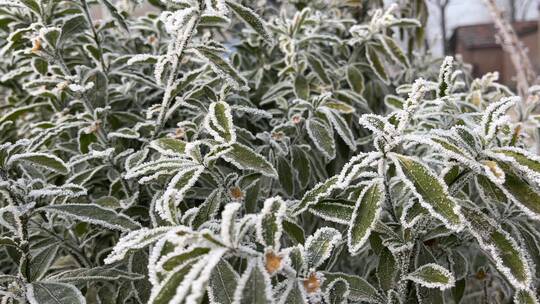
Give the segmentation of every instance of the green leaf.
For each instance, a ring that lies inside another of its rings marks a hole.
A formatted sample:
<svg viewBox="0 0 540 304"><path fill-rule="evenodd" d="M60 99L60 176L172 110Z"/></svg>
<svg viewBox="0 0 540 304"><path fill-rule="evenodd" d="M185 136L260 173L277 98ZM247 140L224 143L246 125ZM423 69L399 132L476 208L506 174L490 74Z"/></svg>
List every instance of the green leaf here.
<svg viewBox="0 0 540 304"><path fill-rule="evenodd" d="M192 227L196 229L206 222L214 218L218 212L221 205L223 192L219 187L210 193L210 194L199 208L191 223Z"/></svg>
<svg viewBox="0 0 540 304"><path fill-rule="evenodd" d="M108 0L100 0L104 5L107 9L110 14L115 20L119 26L127 32L129 32L129 29L125 21L123 16L119 13L115 6Z"/></svg>
<svg viewBox="0 0 540 304"><path fill-rule="evenodd" d="M476 183L482 196L491 201L501 203L505 203L507 200L507 198L503 190L502 190L494 183L485 176L483 175L475 175Z"/></svg>
<svg viewBox="0 0 540 304"><path fill-rule="evenodd" d="M381 180L377 180L363 190L357 202L351 218L348 233L348 247L352 255L357 254L367 241L371 232L379 218L385 198L384 186Z"/></svg>
<svg viewBox="0 0 540 304"><path fill-rule="evenodd" d="M385 104L392 108L396 109L397 110L402 110L404 105L405 101L404 99L398 96L392 95L386 95L384 99Z"/></svg>
<svg viewBox="0 0 540 304"><path fill-rule="evenodd" d="M277 161L277 170L279 178L280 183L283 189L288 196L292 195L294 191L294 179L293 171L292 167L289 162L285 157L278 156Z"/></svg>
<svg viewBox="0 0 540 304"><path fill-rule="evenodd" d="M225 2L234 12L236 14L245 22L257 32L263 39L271 44L273 43L271 35L266 26L264 22L253 10L231 0L226 0Z"/></svg>
<svg viewBox="0 0 540 304"><path fill-rule="evenodd" d="M28 162L35 165L46 168L50 170L64 175L69 173L70 169L66 163L55 155L37 152L32 153L27 153L17 154L11 157L8 161L8 166L14 162Z"/></svg>
<svg viewBox="0 0 540 304"><path fill-rule="evenodd" d="M308 302L306 298L306 293L298 280L289 280L289 282L285 291L283 292L282 299L279 303L296 304L307 304Z"/></svg>
<svg viewBox="0 0 540 304"><path fill-rule="evenodd" d="M326 303L331 304L344 304L348 303L347 298L350 292L349 289L349 285L347 281L343 279L339 278L330 283L327 288L325 295L325 299Z"/></svg>
<svg viewBox="0 0 540 304"><path fill-rule="evenodd" d="M264 202L264 206L259 216L257 227L257 235L260 243L267 247L271 247L279 249L280 241L283 230L282 222L286 211L286 205L281 198L277 197L275 198L268 199Z"/></svg>
<svg viewBox="0 0 540 304"><path fill-rule="evenodd" d="M329 159L335 159L336 149L333 135L333 131L323 122L320 119L314 118L306 120L306 129L309 136L312 141L317 149L322 152L325 157Z"/></svg>
<svg viewBox="0 0 540 304"><path fill-rule="evenodd" d="M213 136L215 140L225 143L232 143L236 141L236 133L234 128L230 105L224 102L215 102L210 105L208 113L205 120L205 127L209 133Z"/></svg>
<svg viewBox="0 0 540 304"><path fill-rule="evenodd" d="M294 208L294 215L297 215L307 210L310 206L314 204L321 198L330 194L330 193L334 188L339 177L335 176L330 178L325 181L318 184L312 189L310 191L306 192L299 204Z"/></svg>
<svg viewBox="0 0 540 304"><path fill-rule="evenodd" d="M69 270L54 274L54 275L47 278L48 281L52 281L64 283L72 283L72 284L89 282L96 281L109 281L113 282L115 281L126 280L130 281L135 280L139 280L145 277L136 273L128 272L113 268L102 266L93 268L82 268L71 270Z"/></svg>
<svg viewBox="0 0 540 304"><path fill-rule="evenodd" d="M407 279L411 280L420 285L427 288L437 288L442 290L450 288L454 286L455 280L452 274L448 270L443 267L436 264L431 263L429 264L425 264L406 276Z"/></svg>
<svg viewBox="0 0 540 304"><path fill-rule="evenodd" d="M79 290L74 286L66 283L44 282L35 282L27 285L27 297L30 304L83 304L87 302Z"/></svg>
<svg viewBox="0 0 540 304"><path fill-rule="evenodd" d="M309 65L315 74L319 79L321 81L326 84L330 84L332 83L321 60L318 58L311 54L307 54L305 55Z"/></svg>
<svg viewBox="0 0 540 304"><path fill-rule="evenodd" d="M324 113L327 118L332 124L336 132L351 150L354 151L356 150L356 143L351 129L348 122L340 115L336 112L325 107L318 109Z"/></svg>
<svg viewBox="0 0 540 304"><path fill-rule="evenodd" d="M311 167L307 156L304 150L297 146L292 146L292 165L296 172L301 188L304 189L308 184L310 180L311 176Z"/></svg>
<svg viewBox="0 0 540 304"><path fill-rule="evenodd" d="M15 108L3 115L0 119L0 124L1 124L7 121L14 121L19 117L24 114L30 112L34 109L35 109L46 106L50 107L50 104L46 102L38 102L30 105L22 106Z"/></svg>
<svg viewBox="0 0 540 304"><path fill-rule="evenodd" d="M182 283L194 265L198 261L195 259L187 262L176 269L166 278L160 284L160 285L156 292L154 288L153 290L150 303L157 304L166 304L170 303L171 299L176 295L176 290Z"/></svg>
<svg viewBox="0 0 540 304"><path fill-rule="evenodd" d="M59 248L59 244L53 244L35 251L33 249L31 252L31 258L28 267L28 275L27 279L31 282L39 280L49 271L51 266L55 260Z"/></svg>
<svg viewBox="0 0 540 304"><path fill-rule="evenodd" d="M348 204L348 203L338 199L324 199L317 202L309 207L309 211L315 215L325 220L341 224L347 225L350 223L351 219L354 209L354 205Z"/></svg>
<svg viewBox="0 0 540 304"><path fill-rule="evenodd" d="M256 260L251 260L239 281L234 294L234 303L245 304L265 304L273 302L272 297L273 299L270 278L260 261Z"/></svg>
<svg viewBox="0 0 540 304"><path fill-rule="evenodd" d="M156 211L165 219L172 223L176 223L177 213L179 211L176 207L182 202L187 191L190 190L197 181L205 169L205 167L201 165L197 165L195 166L189 166L177 172L175 176L170 181L164 193L156 202Z"/></svg>
<svg viewBox="0 0 540 304"><path fill-rule="evenodd" d="M506 123L506 121L501 121L501 117L503 117L510 108L520 101L520 97L507 97L503 98L499 101L491 103L486 109L483 114L481 124L481 128L483 135L484 141L490 141L495 135L501 123Z"/></svg>
<svg viewBox="0 0 540 304"><path fill-rule="evenodd" d="M497 163L503 170L505 174L505 179L503 185L500 187L508 198L509 198L529 216L534 219L540 220L540 193L537 191L522 178L514 173L510 168L501 163Z"/></svg>
<svg viewBox="0 0 540 304"><path fill-rule="evenodd" d="M329 284L338 279L342 279L346 281L349 285L349 293L348 298L353 301L362 301L370 303L384 303L384 302L376 289L364 279L358 276L342 273L321 272L324 274L325 280L323 284L326 288Z"/></svg>
<svg viewBox="0 0 540 304"><path fill-rule="evenodd" d="M283 229L292 240L298 242L296 243L303 244L305 241L305 233L302 227L296 223L292 221L285 219L283 222Z"/></svg>
<svg viewBox="0 0 540 304"><path fill-rule="evenodd" d="M365 81L363 75L359 69L352 65L349 65L347 69L347 81L352 90L359 94L363 94L365 86Z"/></svg>
<svg viewBox="0 0 540 304"><path fill-rule="evenodd" d="M226 60L219 50L210 47L204 46L197 46L196 49L200 55L208 60L212 65L214 69L218 70L220 74L222 73L228 77L233 83L236 87L241 88L247 86L247 80L241 76L239 72L234 68L228 60Z"/></svg>
<svg viewBox="0 0 540 304"><path fill-rule="evenodd" d="M523 289L516 291L516 292L514 296L514 304L538 304L539 302L537 297L534 292L528 289Z"/></svg>
<svg viewBox="0 0 540 304"><path fill-rule="evenodd" d="M301 74L298 74L295 79L294 86L294 92L297 98L303 99L304 100L308 100L309 98L310 92L309 83L306 77Z"/></svg>
<svg viewBox="0 0 540 304"><path fill-rule="evenodd" d="M141 228L141 225L124 214L120 214L111 209L92 204L66 204L64 205L54 205L42 207L36 210L60 215L61 216L78 220L105 227L113 230L128 231Z"/></svg>
<svg viewBox="0 0 540 304"><path fill-rule="evenodd" d="M381 42L389 56L404 67L410 67L410 64L408 59L403 51L399 45L392 37L385 35L382 35L378 36Z"/></svg>
<svg viewBox="0 0 540 304"><path fill-rule="evenodd" d="M19 0L19 2L25 6L30 10L39 16L41 16L41 12L40 5L38 2L39 1L31 0Z"/></svg>
<svg viewBox="0 0 540 304"><path fill-rule="evenodd" d="M386 291L392 289L396 283L395 281L397 270L396 260L393 255L391 251L387 248L383 247L379 255L379 262L377 268L377 277L381 288Z"/></svg>
<svg viewBox="0 0 540 304"><path fill-rule="evenodd" d="M167 137L163 138L157 139L150 142L149 146L164 155L173 156L177 156L177 157L185 153L186 142L178 139Z"/></svg>
<svg viewBox="0 0 540 304"><path fill-rule="evenodd" d="M438 178L436 174L424 164L412 158L403 155L393 154L392 157L395 165L403 180L413 193L418 199L422 207L426 208L432 216L442 221L446 227L452 230L458 231L463 228L462 221L462 216L459 207L452 197L450 197L446 184Z"/></svg>
<svg viewBox="0 0 540 304"><path fill-rule="evenodd" d="M387 84L389 83L389 79L387 73L386 73L384 65L380 59L379 56L376 51L374 47L366 46L366 57L369 63L371 68L375 74L376 75L385 83Z"/></svg>
<svg viewBox="0 0 540 304"><path fill-rule="evenodd" d="M508 278L511 284L517 288L527 288L530 283L532 275L527 260L525 250L505 231L492 219L478 210L464 208L463 213L466 219L468 227L471 233L476 239L483 250L490 255L494 262L496 267L502 274Z"/></svg>
<svg viewBox="0 0 540 304"><path fill-rule="evenodd" d="M160 265L163 270L168 271L173 271L174 269L190 260L196 259L209 253L211 249L204 247L191 247L184 250L176 254L176 253L168 255L160 261Z"/></svg>
<svg viewBox="0 0 540 304"><path fill-rule="evenodd" d="M237 288L239 277L237 273L227 261L222 259L213 270L210 278L208 290L209 296L211 303L228 304L232 304L234 299L234 292Z"/></svg>
<svg viewBox="0 0 540 304"><path fill-rule="evenodd" d="M540 186L540 158L539 156L522 149L513 147L500 147L502 148L497 148L486 151L488 155L492 156L500 160L508 163L521 172L528 178L534 181Z"/></svg>
<svg viewBox="0 0 540 304"><path fill-rule="evenodd" d="M253 170L262 174L266 176L273 177L277 177L277 172L269 162L264 158L260 155L255 152L250 148L246 146L239 143L235 143L231 145L232 150L223 155L223 159L231 163L240 169L245 170Z"/></svg>
<svg viewBox="0 0 540 304"><path fill-rule="evenodd" d="M333 228L325 227L319 229L312 235L306 240L304 251L304 257L308 269L315 269L324 263L330 256L332 251L341 241L342 237L340 232Z"/></svg>

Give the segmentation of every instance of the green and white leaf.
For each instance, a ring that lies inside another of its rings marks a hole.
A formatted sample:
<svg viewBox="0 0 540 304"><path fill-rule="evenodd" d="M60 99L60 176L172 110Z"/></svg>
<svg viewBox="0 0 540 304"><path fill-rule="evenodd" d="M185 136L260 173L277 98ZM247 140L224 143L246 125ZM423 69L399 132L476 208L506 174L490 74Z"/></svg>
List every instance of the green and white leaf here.
<svg viewBox="0 0 540 304"><path fill-rule="evenodd" d="M429 288L437 288L443 290L453 287L455 284L455 280L453 274L445 268L439 265L431 263L432 264L426 264L417 269L413 272L407 275L406 278L424 287Z"/></svg>
<svg viewBox="0 0 540 304"><path fill-rule="evenodd" d="M463 227L463 217L459 206L453 198L449 195L447 186L433 171L419 161L407 156L392 153L391 157L402 180L413 193L418 200L422 207L428 210L432 216L442 221L445 226L451 230L460 231Z"/></svg>
<svg viewBox="0 0 540 304"><path fill-rule="evenodd" d="M41 207L38 210L60 215L60 216L85 222L105 227L110 229L122 231L129 231L141 228L141 225L126 215L118 213L114 210L93 204L65 204L63 205L54 205Z"/></svg>
<svg viewBox="0 0 540 304"><path fill-rule="evenodd" d="M347 237L349 250L353 255L358 254L369 238L370 234L379 218L382 210L382 206L385 200L385 193L382 179L378 179L370 183L362 192L355 206L350 223Z"/></svg>

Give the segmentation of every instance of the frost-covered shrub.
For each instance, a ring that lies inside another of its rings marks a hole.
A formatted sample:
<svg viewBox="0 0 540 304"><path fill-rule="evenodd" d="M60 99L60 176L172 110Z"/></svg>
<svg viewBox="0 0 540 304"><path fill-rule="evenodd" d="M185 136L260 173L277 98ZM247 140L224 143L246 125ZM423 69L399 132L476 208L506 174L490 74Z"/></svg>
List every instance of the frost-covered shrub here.
<svg viewBox="0 0 540 304"><path fill-rule="evenodd" d="M83 0L0 0L1 109L0 128L0 295L3 303L509 303L537 303L537 271L540 266L540 158L531 152L534 126L534 97L525 104L491 74L472 81L464 64L451 58L432 60L422 42L427 9L421 0L383 6L383 1L303 1L175 0L149 1L157 9L139 18L129 13L138 3L125 1L123 10L107 0L97 1L111 18L92 21L94 2Z"/></svg>

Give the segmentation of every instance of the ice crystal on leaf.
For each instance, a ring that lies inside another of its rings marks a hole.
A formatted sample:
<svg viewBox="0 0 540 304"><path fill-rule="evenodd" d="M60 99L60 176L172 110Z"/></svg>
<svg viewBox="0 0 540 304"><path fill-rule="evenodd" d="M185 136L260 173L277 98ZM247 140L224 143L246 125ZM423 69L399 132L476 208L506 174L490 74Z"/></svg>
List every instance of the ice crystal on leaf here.
<svg viewBox="0 0 540 304"><path fill-rule="evenodd" d="M154 303L259 303L305 304L310 303L439 303L444 302L537 303L540 237L540 160L536 133L538 85L529 87L527 100L516 97L511 88L498 83L498 71L474 79L466 62L460 57L438 58L422 43L428 20L427 1L290 1L190 0L110 1L0 0L0 190L0 303Z"/></svg>

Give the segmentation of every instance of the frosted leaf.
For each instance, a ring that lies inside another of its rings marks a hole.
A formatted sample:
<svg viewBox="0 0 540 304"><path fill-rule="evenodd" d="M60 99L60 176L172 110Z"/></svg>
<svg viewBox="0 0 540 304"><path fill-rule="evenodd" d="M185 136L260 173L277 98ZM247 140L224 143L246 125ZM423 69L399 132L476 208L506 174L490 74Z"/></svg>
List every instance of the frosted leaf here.
<svg viewBox="0 0 540 304"><path fill-rule="evenodd" d="M110 264L117 261L121 261L126 255L130 250L134 250L138 249L143 248L161 239L164 235L170 231L186 232L190 231L183 227L159 227L151 229L147 228L143 228L129 233L121 238L114 247L112 252L105 258L104 263L106 264Z"/></svg>
<svg viewBox="0 0 540 304"><path fill-rule="evenodd" d="M163 138L157 139L150 142L149 146L157 151L161 154L167 156L177 157L181 155L185 152L186 142L181 140L169 137L165 137Z"/></svg>
<svg viewBox="0 0 540 304"><path fill-rule="evenodd" d="M338 114L326 107L322 107L318 110L323 112L327 118L332 124L337 133L351 150L354 151L356 150L356 143L354 137L350 128L345 120Z"/></svg>
<svg viewBox="0 0 540 304"><path fill-rule="evenodd" d="M439 74L439 86L437 92L437 97L440 98L450 95L452 88L451 77L452 73L453 57L449 56L446 56L441 66Z"/></svg>
<svg viewBox="0 0 540 304"><path fill-rule="evenodd" d="M411 200L404 206L400 220L401 224L406 228L411 228L424 216L428 214L428 211L424 208L417 202L415 200Z"/></svg>
<svg viewBox="0 0 540 304"><path fill-rule="evenodd" d="M251 9L233 1L229 0L224 0L227 6L245 22L257 32L263 39L272 44L273 43L271 35L269 31L266 27L265 22Z"/></svg>
<svg viewBox="0 0 540 304"><path fill-rule="evenodd" d="M354 206L344 203L340 200L330 200L321 200L314 204L309 207L309 212L325 220L345 225L349 225L354 210Z"/></svg>
<svg viewBox="0 0 540 304"><path fill-rule="evenodd" d="M217 264L212 273L209 281L208 292L208 296L210 300L210 303L217 304L230 304L233 302L234 290L236 290L238 284L239 276L229 263L225 260L221 258L221 261Z"/></svg>
<svg viewBox="0 0 540 304"><path fill-rule="evenodd" d="M363 169L370 168L383 154L379 152L369 152L367 153L362 153L351 158L347 164L343 168L338 176L337 187L344 189L349 186L352 181L360 177L364 173L369 173L367 172L362 172ZM365 176L368 177L369 174Z"/></svg>
<svg viewBox="0 0 540 304"><path fill-rule="evenodd" d="M338 279L343 279L348 283L349 287L349 293L348 298L352 301L362 301L370 303L384 303L382 298L374 287L364 279L358 276L349 274L341 273L322 272L325 279L323 287L324 290L331 283Z"/></svg>
<svg viewBox="0 0 540 304"><path fill-rule="evenodd" d="M70 197L77 197L82 196L87 194L87 190L83 187L75 184L68 183L61 186L50 185L41 189L31 190L28 194L29 197L37 198L40 197L57 197L61 196Z"/></svg>
<svg viewBox="0 0 540 304"><path fill-rule="evenodd" d="M34 71L31 67L21 67L19 68L13 69L3 75L0 79L1 82L7 82L10 80L30 74Z"/></svg>
<svg viewBox="0 0 540 304"><path fill-rule="evenodd" d="M499 148L495 148L490 150L484 151L486 155L505 162L509 163L520 171L529 179L534 182L538 185L540 185L540 158L539 156L522 149L514 147L503 147Z"/></svg>
<svg viewBox="0 0 540 304"><path fill-rule="evenodd" d="M62 174L66 174L70 172L69 168L65 162L53 154L49 154L37 152L26 153L16 154L10 157L7 163L7 167L11 165L15 162L21 162L19 161L27 162L46 168L50 170Z"/></svg>
<svg viewBox="0 0 540 304"><path fill-rule="evenodd" d="M385 196L384 185L382 179L375 180L363 190L357 202L352 215L347 236L349 250L352 255L357 254L364 245L368 239L370 234L379 218L382 210L382 205L385 200Z"/></svg>
<svg viewBox="0 0 540 304"><path fill-rule="evenodd" d="M366 53L365 55L368 62L372 70L379 78L383 83L388 84L390 83L390 80L383 62L381 60L379 55L375 49L374 47L370 47L369 45L366 45Z"/></svg>
<svg viewBox="0 0 540 304"><path fill-rule="evenodd" d="M166 158L158 160L146 162L139 165L128 170L124 176L125 179L130 179L153 174L159 171L166 170L173 172L184 169L187 167L192 167L197 165L193 162L191 162L181 158Z"/></svg>
<svg viewBox="0 0 540 304"><path fill-rule="evenodd" d="M495 221L484 214L480 211L472 209L464 209L464 213L469 230L476 239L482 249L489 254L495 263L496 268L509 280L512 285L518 289L527 289L531 282L532 276L530 267L528 263L528 255L524 249L512 238L510 234L501 228Z"/></svg>
<svg viewBox="0 0 540 304"><path fill-rule="evenodd" d="M312 235L307 239L304 248L304 261L306 269L315 269L321 265L325 261L329 258L331 254L333 249L341 242L342 237L340 232L333 228L328 227L324 227L319 229Z"/></svg>
<svg viewBox="0 0 540 304"><path fill-rule="evenodd" d="M26 285L26 297L30 304L59 303L85 304L86 302L85 298L76 286L64 283L50 282L42 281L44 282L34 282Z"/></svg>
<svg viewBox="0 0 540 304"><path fill-rule="evenodd" d="M294 279L292 280L287 280L287 284L285 290L281 293L276 293L276 296L280 296L280 300L279 300L278 304L302 304L309 303L305 289L299 281Z"/></svg>
<svg viewBox="0 0 540 304"><path fill-rule="evenodd" d="M230 203L226 205L222 214L221 228L220 232L221 238L225 245L232 247L234 247L235 236L236 234L235 225L237 213L241 206L239 203Z"/></svg>
<svg viewBox="0 0 540 304"><path fill-rule="evenodd" d="M236 132L234 128L232 116L230 106L225 102L215 102L210 104L207 116L205 118L204 125L206 130L213 136L215 140L225 143L234 143L236 140Z"/></svg>
<svg viewBox="0 0 540 304"><path fill-rule="evenodd" d="M183 201L185 193L196 183L202 173L206 169L202 166L198 165L193 167L188 167L179 171L170 181L162 197L160 197L156 203L156 211L165 219L172 223L176 223L176 216L174 215L176 207Z"/></svg>
<svg viewBox="0 0 540 304"><path fill-rule="evenodd" d="M425 165L419 161L406 156L395 154L391 154L390 156L396 166L398 175L412 192L419 201L422 207L428 210L432 216L442 221L447 228L456 231L460 231L463 227L462 221L463 217L460 211L460 207L453 198L449 195L446 183L443 181Z"/></svg>
<svg viewBox="0 0 540 304"><path fill-rule="evenodd" d="M265 110L252 107L236 105L230 106L235 113L242 112L247 114L252 115L258 118L258 117L262 118L271 119L272 117L272 113L268 111Z"/></svg>
<svg viewBox="0 0 540 304"><path fill-rule="evenodd" d="M238 143L231 144L231 149L221 157L226 161L231 163L235 166L240 169L247 170L253 170L262 174L266 176L273 177L277 177L277 172L273 167L265 158L258 154L250 148L242 144Z"/></svg>
<svg viewBox="0 0 540 304"><path fill-rule="evenodd" d="M537 296L533 290L525 289L520 289L522 290L517 290L514 295L514 304L536 304L540 303L540 302L537 297Z"/></svg>
<svg viewBox="0 0 540 304"><path fill-rule="evenodd" d="M113 268L109 268L104 266L98 266L100 267L88 268L81 268L72 270L68 270L60 272L48 277L47 280L56 282L65 283L83 283L93 281L106 281L129 280L139 280L144 278L144 277L135 273L128 272Z"/></svg>
<svg viewBox="0 0 540 304"><path fill-rule="evenodd" d="M327 290L324 295L325 302L329 304L345 304L348 302L347 299L349 295L350 291L349 283L345 279L337 278L328 284Z"/></svg>
<svg viewBox="0 0 540 304"><path fill-rule="evenodd" d="M517 103L519 102L520 98L518 97L507 97L509 98L504 98L497 102L492 103L488 106L484 112L480 126L480 131L483 134L486 141L490 141L495 135L498 128L501 124L505 122L504 116L507 111Z"/></svg>
<svg viewBox="0 0 540 304"><path fill-rule="evenodd" d="M217 249L212 251L208 254L196 260L194 260L180 266L174 270L161 282L153 287L149 302L152 303L187 303L192 304L199 303L199 300L203 295L209 280L211 272L226 251L226 249Z"/></svg>
<svg viewBox="0 0 540 304"><path fill-rule="evenodd" d="M389 139L396 134L395 127L389 123L386 117L374 114L363 114L360 118L359 123L364 127L371 131L376 135Z"/></svg>
<svg viewBox="0 0 540 304"><path fill-rule="evenodd" d="M153 63L157 62L157 60L158 56L149 54L137 54L135 55L130 57L130 58L126 63L127 65L131 65L139 63Z"/></svg>
<svg viewBox="0 0 540 304"><path fill-rule="evenodd" d="M333 159L336 153L336 149L333 135L333 131L327 125L327 124L316 118L313 118L306 121L306 129L309 136L311 140L317 149L322 152L325 157L329 159Z"/></svg>
<svg viewBox="0 0 540 304"><path fill-rule="evenodd" d="M234 293L234 299L233 304L268 304L275 303L272 294L272 286L269 274L266 271L260 260L256 258L250 259L246 269L238 282L237 288Z"/></svg>
<svg viewBox="0 0 540 304"><path fill-rule="evenodd" d="M81 85L73 83L68 85L68 88L72 91L78 93L85 93L92 89L93 88L95 84L92 82L90 82L84 85Z"/></svg>
<svg viewBox="0 0 540 304"><path fill-rule="evenodd" d="M106 208L93 204L66 204L62 205L54 205L42 207L37 210L39 210L60 215L64 217L71 218L109 228L115 230L128 231L140 228L141 225L126 215L120 214L111 209Z"/></svg>
<svg viewBox="0 0 540 304"><path fill-rule="evenodd" d="M294 207L293 212L295 216L300 214L308 209L312 205L316 203L319 199L329 195L336 185L338 178L336 175L323 182L321 182L314 186L310 191L306 192L302 199L298 205Z"/></svg>
<svg viewBox="0 0 540 304"><path fill-rule="evenodd" d="M413 83L411 90L408 97L403 105L403 111L398 112L398 116L399 120L397 128L396 128L398 132L402 132L406 127L411 119L413 115L416 111L421 101L426 93L428 89L429 85L424 79L420 78Z"/></svg>
<svg viewBox="0 0 540 304"><path fill-rule="evenodd" d="M203 46L197 46L193 51L196 55L207 62L215 73L226 80L229 80L229 84L233 86L235 89L242 90L249 90L249 87L247 87L248 82L231 64L229 60L225 59L221 53L221 50L218 50L211 47Z"/></svg>
<svg viewBox="0 0 540 304"><path fill-rule="evenodd" d="M280 241L283 230L282 222L286 211L286 205L280 197L274 197L266 200L257 221L257 236L260 243L267 247L271 247L278 252L280 245Z"/></svg>
<svg viewBox="0 0 540 304"><path fill-rule="evenodd" d="M453 287L455 284L455 280L453 275L445 268L436 264L430 263L431 264L426 264L416 269L414 272L407 275L406 278L410 280L427 288L437 288L443 290Z"/></svg>

